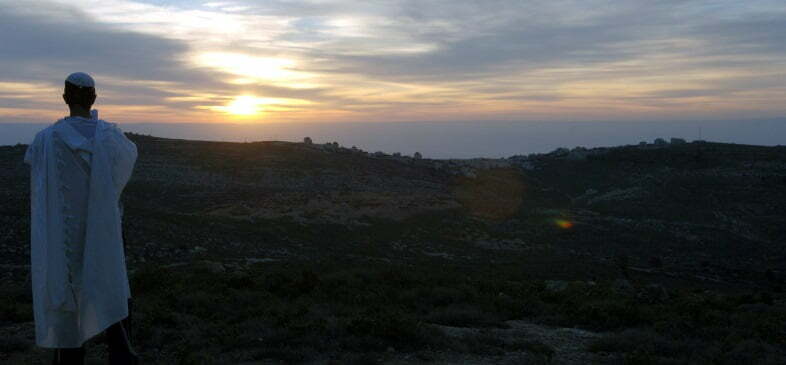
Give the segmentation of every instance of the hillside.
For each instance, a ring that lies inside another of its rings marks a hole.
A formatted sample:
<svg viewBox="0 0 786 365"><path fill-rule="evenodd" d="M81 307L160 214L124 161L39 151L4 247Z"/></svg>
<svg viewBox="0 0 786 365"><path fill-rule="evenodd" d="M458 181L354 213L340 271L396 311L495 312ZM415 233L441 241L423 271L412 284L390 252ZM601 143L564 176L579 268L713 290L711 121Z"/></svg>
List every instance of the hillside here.
<svg viewBox="0 0 786 365"><path fill-rule="evenodd" d="M603 312L565 313L578 298L600 301L662 293L670 299L705 290L729 297L776 303L771 316L782 316L786 254L786 148L706 143L653 144L591 149L558 150L551 153L502 159L434 160L368 152L331 145L279 142L234 143L186 141L131 134L141 154L124 196L127 259L137 293L162 306L169 298L155 282L157 275L187 289L192 274L225 289L229 299L238 290L262 290L279 295L289 331L297 333L298 324L313 331L311 319L326 310L307 306L301 314L283 309L304 296L315 302L335 300L334 295L307 297L325 285L346 286L362 296L365 289L377 293L359 301L377 304L378 295L397 295L411 290L445 311L421 308L411 313L399 305L380 311L354 301L358 311L370 310L355 325L322 323L322 330L338 328L383 342L326 344L319 341L306 343L315 353L302 357L290 357L302 348L246 356L234 349L232 360L286 358L294 362L318 360L317 352L337 347L355 353L367 348L384 353L393 348L390 361L416 355L420 361L469 362L449 356L493 356L485 348L527 356L556 356L564 364L592 359L620 360L624 350L568 351L532 323L612 332L657 322L642 313L610 327L596 316L622 316ZM5 332L31 320L24 308L29 249L29 169L21 162L26 145L0 147L0 279L20 304L5 304ZM146 357L201 363L178 352L177 346L196 347L169 343L155 328L161 323L181 323L180 317L150 319L167 309L142 306ZM540 331L544 339L541 343L507 343L489 332L467 334L453 328L495 328ZM430 343L425 337L461 333L461 342ZM182 305L194 315L211 300L204 296ZM387 310L396 312L406 323L378 323ZM577 332L570 335L585 342L603 335ZM419 327L424 323L442 327L442 335L427 334L436 327ZM439 347L451 349L450 354L423 354ZM531 303L533 292L544 296L539 304ZM402 338L420 338L412 349ZM610 291L589 290L599 282ZM381 286L378 292L366 285L369 280ZM341 308L327 311L340 320ZM388 336L405 327L409 332ZM763 351L777 358L782 353Z"/></svg>

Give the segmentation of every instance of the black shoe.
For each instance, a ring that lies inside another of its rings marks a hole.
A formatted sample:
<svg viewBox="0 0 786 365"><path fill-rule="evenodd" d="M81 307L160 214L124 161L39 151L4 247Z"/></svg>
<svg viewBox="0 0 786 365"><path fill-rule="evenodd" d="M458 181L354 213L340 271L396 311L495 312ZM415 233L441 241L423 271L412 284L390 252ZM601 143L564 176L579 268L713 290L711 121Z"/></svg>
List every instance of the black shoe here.
<svg viewBox="0 0 786 365"><path fill-rule="evenodd" d="M54 357L52 363L54 365L83 365L85 357L85 349L82 347L78 348L59 348L54 350Z"/></svg>
<svg viewBox="0 0 786 365"><path fill-rule="evenodd" d="M109 352L109 361L110 365L138 365L140 361L139 357L133 349L130 342L126 329L124 327L123 320L108 327L105 333Z"/></svg>

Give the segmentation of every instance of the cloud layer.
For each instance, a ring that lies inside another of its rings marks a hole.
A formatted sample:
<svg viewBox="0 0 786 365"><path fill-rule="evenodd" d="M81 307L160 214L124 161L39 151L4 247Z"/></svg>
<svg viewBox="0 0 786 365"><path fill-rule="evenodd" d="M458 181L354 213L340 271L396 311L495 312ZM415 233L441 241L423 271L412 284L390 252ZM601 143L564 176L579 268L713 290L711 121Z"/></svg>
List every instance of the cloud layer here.
<svg viewBox="0 0 786 365"><path fill-rule="evenodd" d="M712 119L771 117L786 114L786 4L781 1L666 1L558 0L546 1L492 0L376 1L370 2L315 0L281 1L220 1L214 2L105 0L67 1L0 1L0 120L42 120L63 114L59 88L65 75L76 70L92 73L99 83L100 106L119 121L284 121L485 120L492 119L523 120ZM237 100L259 100L260 115L242 117L225 114Z"/></svg>

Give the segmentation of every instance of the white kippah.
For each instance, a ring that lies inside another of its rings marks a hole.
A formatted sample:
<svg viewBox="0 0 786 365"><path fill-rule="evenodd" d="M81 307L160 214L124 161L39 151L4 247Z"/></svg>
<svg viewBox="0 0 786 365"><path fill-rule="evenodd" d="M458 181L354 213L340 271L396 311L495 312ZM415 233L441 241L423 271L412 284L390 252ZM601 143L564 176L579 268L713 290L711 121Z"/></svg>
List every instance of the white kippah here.
<svg viewBox="0 0 786 365"><path fill-rule="evenodd" d="M80 72L76 72L71 74L67 77L66 81L77 86L82 87L86 87L95 88L95 83L92 77L86 73Z"/></svg>

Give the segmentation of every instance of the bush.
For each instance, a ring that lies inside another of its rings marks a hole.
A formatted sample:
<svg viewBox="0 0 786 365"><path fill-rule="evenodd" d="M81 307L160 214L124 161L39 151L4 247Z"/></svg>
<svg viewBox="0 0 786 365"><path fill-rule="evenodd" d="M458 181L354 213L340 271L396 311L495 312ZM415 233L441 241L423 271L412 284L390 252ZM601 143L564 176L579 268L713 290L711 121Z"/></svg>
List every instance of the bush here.
<svg viewBox="0 0 786 365"><path fill-rule="evenodd" d="M0 337L0 353L9 354L15 352L24 352L28 350L31 346L28 340L18 335L14 336Z"/></svg>
<svg viewBox="0 0 786 365"><path fill-rule="evenodd" d="M499 327L504 319L499 314L488 312L474 305L468 304L457 304L434 309L429 314L424 317L427 322L449 326L458 327Z"/></svg>

